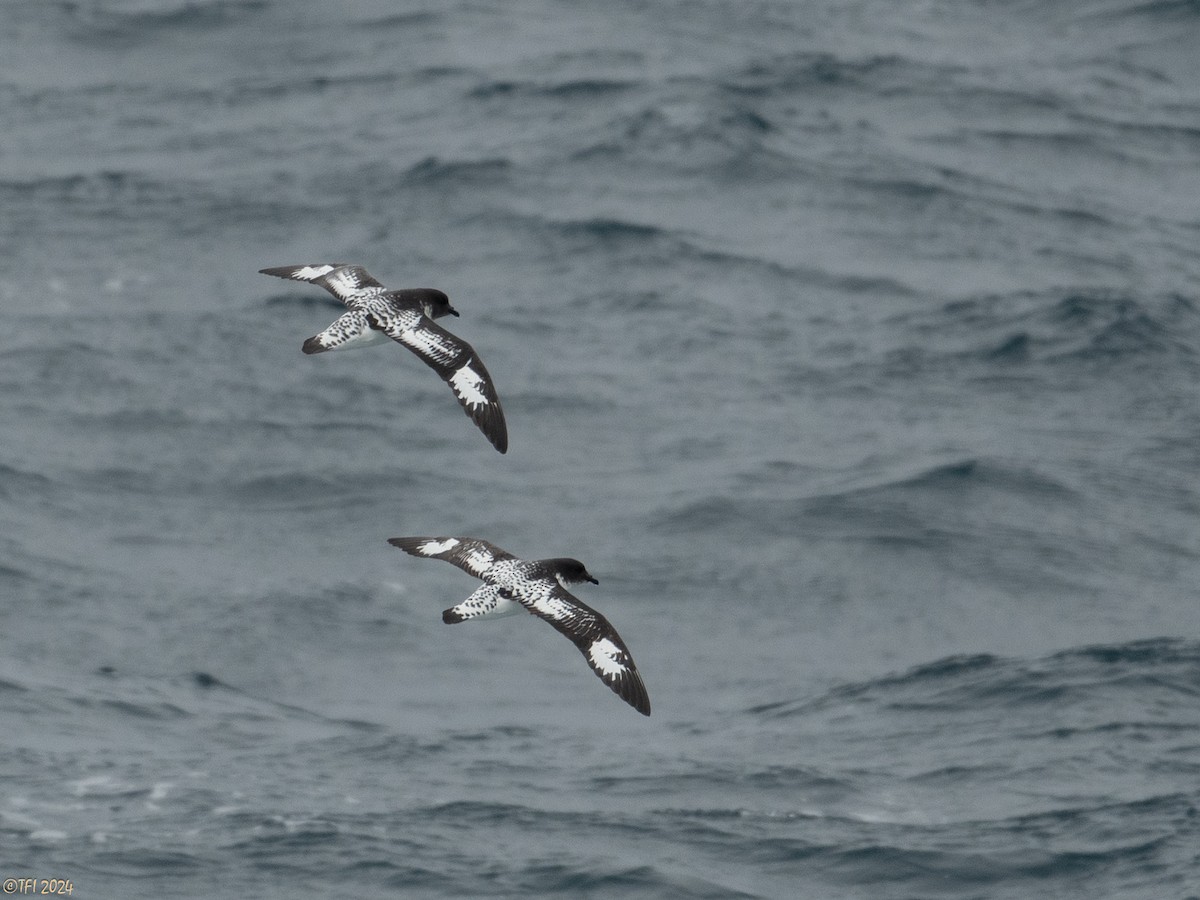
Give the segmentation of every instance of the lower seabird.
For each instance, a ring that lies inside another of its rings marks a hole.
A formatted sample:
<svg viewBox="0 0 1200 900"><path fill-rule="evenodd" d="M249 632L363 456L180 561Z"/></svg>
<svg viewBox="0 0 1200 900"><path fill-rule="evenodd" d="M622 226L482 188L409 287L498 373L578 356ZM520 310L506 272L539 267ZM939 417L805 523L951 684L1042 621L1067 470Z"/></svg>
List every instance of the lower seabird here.
<svg viewBox="0 0 1200 900"><path fill-rule="evenodd" d="M483 616L509 615L524 610L545 620L577 646L596 675L628 704L644 715L650 716L650 704L647 691L627 647L608 620L566 590L567 585L588 582L599 584L580 561L572 558L557 558L523 561L485 540L467 537L396 537L387 542L413 556L446 560L485 582L462 603L443 612L443 621L452 624Z"/></svg>

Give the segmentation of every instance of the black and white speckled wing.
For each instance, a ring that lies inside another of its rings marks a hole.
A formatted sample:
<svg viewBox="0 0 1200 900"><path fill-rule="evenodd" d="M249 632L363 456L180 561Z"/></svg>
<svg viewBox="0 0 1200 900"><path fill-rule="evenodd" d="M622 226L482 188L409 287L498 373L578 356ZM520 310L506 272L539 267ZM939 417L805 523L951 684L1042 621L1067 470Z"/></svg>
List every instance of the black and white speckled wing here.
<svg viewBox="0 0 1200 900"><path fill-rule="evenodd" d="M351 309L357 308L362 300L383 290L383 285L372 276L361 266L342 263L331 263L265 268L258 271L262 274L320 285Z"/></svg>
<svg viewBox="0 0 1200 900"><path fill-rule="evenodd" d="M414 556L444 560L457 566L477 578L485 578L488 572L496 562L515 559L512 555L485 540L467 537L397 537L389 539L388 543Z"/></svg>
<svg viewBox="0 0 1200 900"><path fill-rule="evenodd" d="M490 375L471 345L442 328L425 315L410 309L383 309L374 304L368 315L372 324L395 341L409 348L438 374L451 388L463 409L499 452L505 453L508 446L506 422Z"/></svg>
<svg viewBox="0 0 1200 900"><path fill-rule="evenodd" d="M577 646L596 675L627 703L644 715L650 716L650 704L647 691L630 653L615 629L604 617L557 584L538 582L536 588L515 591L512 596L531 612L548 622Z"/></svg>
<svg viewBox="0 0 1200 900"><path fill-rule="evenodd" d="M366 343L373 332L366 313L359 309L351 309L336 320L322 332L306 340L302 346L303 353L314 354L336 349L344 345L355 343Z"/></svg>
<svg viewBox="0 0 1200 900"><path fill-rule="evenodd" d="M513 611L520 611L520 606L513 602L509 593L498 585L492 584L483 584L463 602L442 612L443 622L447 624L456 624L477 617L491 615L503 615Z"/></svg>

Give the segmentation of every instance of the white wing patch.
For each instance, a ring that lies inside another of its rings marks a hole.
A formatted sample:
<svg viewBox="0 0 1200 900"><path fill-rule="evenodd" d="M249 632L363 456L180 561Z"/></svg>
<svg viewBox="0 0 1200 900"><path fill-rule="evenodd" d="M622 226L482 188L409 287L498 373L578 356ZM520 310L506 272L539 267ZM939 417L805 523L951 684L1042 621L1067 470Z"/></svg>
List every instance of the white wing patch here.
<svg viewBox="0 0 1200 900"><path fill-rule="evenodd" d="M402 332L399 336L399 340L417 352L422 356L444 365L454 360L461 350L461 346L447 335L433 329L417 327Z"/></svg>
<svg viewBox="0 0 1200 900"><path fill-rule="evenodd" d="M292 273L289 277L297 280L310 281L321 277L333 271L338 267L331 265L311 265L299 268Z"/></svg>
<svg viewBox="0 0 1200 900"><path fill-rule="evenodd" d="M361 292L363 287L353 267L343 267L325 280L329 288L335 295L345 298L349 298Z"/></svg>
<svg viewBox="0 0 1200 900"><path fill-rule="evenodd" d="M483 377L473 370L468 362L451 375L450 383L455 393L460 399L462 403L472 408L486 405L490 402L487 397L480 389L485 383Z"/></svg>
<svg viewBox="0 0 1200 900"><path fill-rule="evenodd" d="M425 555L434 556L443 553L458 545L461 542L456 538L451 537L441 541L428 541L416 548Z"/></svg>
<svg viewBox="0 0 1200 900"><path fill-rule="evenodd" d="M390 538L387 542L413 555L443 559L477 577L482 578L498 566L506 571L504 561L508 561L507 568L511 569L511 556L501 549L481 539L449 537ZM494 583L502 583L503 574L494 579L488 579Z"/></svg>
<svg viewBox="0 0 1200 900"><path fill-rule="evenodd" d="M258 270L263 274L316 284L326 289L344 303L353 308L357 307L366 296L384 292L384 287L361 266L342 263L331 264L309 264L296 266L272 267Z"/></svg>
<svg viewBox="0 0 1200 900"><path fill-rule="evenodd" d="M540 596L529 597L529 605L540 614L552 620L567 622L577 617L579 613L578 607L573 603L568 602L555 596L551 593L542 592Z"/></svg>
<svg viewBox="0 0 1200 900"><path fill-rule="evenodd" d="M602 676L615 677L624 674L628 668L622 660L626 655L621 649L608 638L601 638L594 641L588 649L588 656L593 666Z"/></svg>
<svg viewBox="0 0 1200 900"><path fill-rule="evenodd" d="M473 573L481 575L487 571L492 565L494 561L494 557L491 553L484 549L475 549L463 557L463 564Z"/></svg>

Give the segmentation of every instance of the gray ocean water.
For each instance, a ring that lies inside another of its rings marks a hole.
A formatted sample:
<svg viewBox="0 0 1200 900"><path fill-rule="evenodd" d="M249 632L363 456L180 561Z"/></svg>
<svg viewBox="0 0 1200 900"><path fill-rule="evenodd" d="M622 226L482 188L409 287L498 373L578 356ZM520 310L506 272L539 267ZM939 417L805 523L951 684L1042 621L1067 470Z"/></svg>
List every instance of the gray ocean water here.
<svg viewBox="0 0 1200 900"><path fill-rule="evenodd" d="M75 897L1198 898L1200 886L1200 5L1182 0L890 0L430 3L251 0L6 0L0 60L0 879L69 879ZM578 556L601 582L576 592L612 620L637 660L654 707L646 720L604 688L567 640L528 616L445 627L439 615L477 585L460 570L397 553L388 536L478 534L523 557ZM463 315L448 324L486 360L507 413L511 450L496 454L433 373L399 345L306 357L299 347L341 310L320 288L258 276L265 265L356 261L391 287L439 286Z"/></svg>

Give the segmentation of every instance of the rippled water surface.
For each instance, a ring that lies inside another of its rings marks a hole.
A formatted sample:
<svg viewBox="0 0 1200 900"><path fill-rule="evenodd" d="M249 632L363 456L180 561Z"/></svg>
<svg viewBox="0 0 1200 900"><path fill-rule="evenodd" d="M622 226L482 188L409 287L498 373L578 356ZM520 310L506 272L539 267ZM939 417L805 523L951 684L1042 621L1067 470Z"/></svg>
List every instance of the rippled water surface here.
<svg viewBox="0 0 1200 900"><path fill-rule="evenodd" d="M1189 2L542 2L429 4L316 0L11 0L0 42L0 273L0 878L69 878L81 897L327 897L1200 898L1200 68L1200 10ZM523 557L578 556L601 583L576 592L615 624L638 662L654 707L646 720L603 687L563 637L527 616L445 627L439 614L475 589L462 571L395 552L388 536L478 534ZM258 276L262 267L343 260L362 264L387 285L441 287L462 315L448 324L485 359L506 410L511 449L496 454L422 363L398 345L307 357L299 347L340 313L321 289Z"/></svg>

